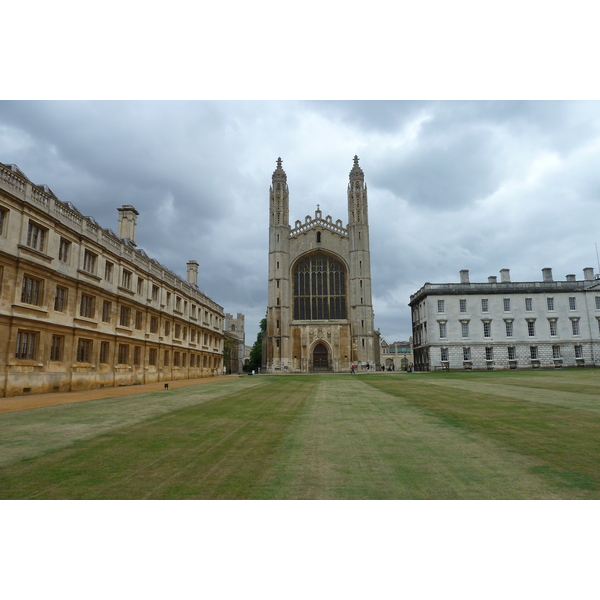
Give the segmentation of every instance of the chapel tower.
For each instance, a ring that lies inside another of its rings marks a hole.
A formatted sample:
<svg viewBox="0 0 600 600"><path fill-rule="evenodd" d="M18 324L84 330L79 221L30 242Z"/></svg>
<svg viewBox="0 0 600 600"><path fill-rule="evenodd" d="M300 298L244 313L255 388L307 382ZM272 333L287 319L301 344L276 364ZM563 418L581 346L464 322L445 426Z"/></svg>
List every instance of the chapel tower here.
<svg viewBox="0 0 600 600"><path fill-rule="evenodd" d="M367 191L362 170L355 155L348 186L348 224L345 228L341 220L334 221L330 215L324 217L319 204L313 218L308 214L303 221L296 220L292 229L289 222L289 193L286 174L279 157L270 188L269 262L267 328L263 343L263 365L267 372L348 372L353 364L360 370L375 369L379 363L379 333L374 330L371 286Z"/></svg>

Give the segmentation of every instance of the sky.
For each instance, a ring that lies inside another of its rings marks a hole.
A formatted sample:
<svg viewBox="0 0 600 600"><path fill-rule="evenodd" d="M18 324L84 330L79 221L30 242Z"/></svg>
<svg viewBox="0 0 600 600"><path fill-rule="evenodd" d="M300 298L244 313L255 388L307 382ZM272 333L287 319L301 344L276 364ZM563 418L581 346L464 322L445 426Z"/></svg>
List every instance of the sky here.
<svg viewBox="0 0 600 600"><path fill-rule="evenodd" d="M458 282L460 269L469 269L471 282L483 282L508 267L513 281L540 281L542 268L550 266L557 281L572 273L582 280L584 267L598 268L596 244L600 242L600 102L590 101L216 101L0 101L0 162L17 165L35 184L47 184L60 200L72 202L83 214L94 217L102 227L117 230L117 207L131 203L139 212L136 239L139 248L185 279L187 260L199 261L199 288L229 312L246 314L247 345L252 344L266 310L269 188L278 157L282 158L290 189L290 224L315 212L318 203L325 215L348 222L346 189L354 154L358 155L368 189L373 300L376 327L387 341L406 340L411 335L409 299L424 283Z"/></svg>

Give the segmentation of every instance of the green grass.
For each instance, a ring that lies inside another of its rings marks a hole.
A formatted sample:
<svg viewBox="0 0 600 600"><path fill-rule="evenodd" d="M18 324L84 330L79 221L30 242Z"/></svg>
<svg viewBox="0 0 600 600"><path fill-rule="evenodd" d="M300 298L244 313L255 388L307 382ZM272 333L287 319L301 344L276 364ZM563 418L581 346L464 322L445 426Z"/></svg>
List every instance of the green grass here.
<svg viewBox="0 0 600 600"><path fill-rule="evenodd" d="M0 414L0 499L538 499L600 499L600 372L593 370L548 371L248 377L158 392Z"/></svg>

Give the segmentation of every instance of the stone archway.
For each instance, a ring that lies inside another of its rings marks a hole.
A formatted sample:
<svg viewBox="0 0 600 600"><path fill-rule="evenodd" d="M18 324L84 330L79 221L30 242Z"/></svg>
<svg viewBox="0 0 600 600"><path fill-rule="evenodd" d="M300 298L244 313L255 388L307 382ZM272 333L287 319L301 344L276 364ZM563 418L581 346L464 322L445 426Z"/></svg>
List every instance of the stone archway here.
<svg viewBox="0 0 600 600"><path fill-rule="evenodd" d="M329 371L329 353L327 347L322 343L318 343L313 350L312 357L312 361L313 371Z"/></svg>

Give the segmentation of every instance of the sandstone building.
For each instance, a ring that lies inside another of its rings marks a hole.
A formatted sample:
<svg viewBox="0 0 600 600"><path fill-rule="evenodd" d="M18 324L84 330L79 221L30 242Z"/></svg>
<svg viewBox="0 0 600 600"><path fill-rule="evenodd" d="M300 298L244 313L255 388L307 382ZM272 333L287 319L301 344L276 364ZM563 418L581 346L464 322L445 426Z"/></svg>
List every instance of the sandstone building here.
<svg viewBox="0 0 600 600"><path fill-rule="evenodd" d="M286 175L280 158L272 177L269 205L270 216L267 327L263 347L263 365L268 373L321 371L348 372L352 365L376 368L379 364L379 334L375 329L372 303L367 193L363 172L355 155L347 189L348 223L345 227L340 219L333 221L331 216L324 216L318 205L314 217L306 216L304 222L297 220L292 229L289 219L289 192Z"/></svg>
<svg viewBox="0 0 600 600"><path fill-rule="evenodd" d="M75 390L209 376L222 372L222 358L224 313L222 307L201 292L197 286L198 262L187 262L187 282L135 247L135 232L138 213L131 205L119 208L118 235L101 227L90 217L85 217L71 204L60 201L47 186L35 186L16 166L0 164L0 360L0 396Z"/></svg>
<svg viewBox="0 0 600 600"><path fill-rule="evenodd" d="M380 338L380 356L381 366L387 371L407 371L414 362L414 358L412 350L412 338L407 341L396 341L390 344L383 338Z"/></svg>
<svg viewBox="0 0 600 600"><path fill-rule="evenodd" d="M600 366L600 280L591 267L583 270L584 278L576 281L576 275L567 275L565 281L554 281L551 268L544 268L542 282L511 282L509 269L502 269L500 282L494 275L485 283L470 283L468 270L461 271L460 283L433 284L427 283L410 298L412 317L415 370L456 369L474 369Z"/></svg>
<svg viewBox="0 0 600 600"><path fill-rule="evenodd" d="M227 373L241 373L243 369L246 358L245 333L245 316L241 313L237 313L237 317L234 318L232 314L226 312L225 317L225 324L224 329L225 337L231 340L230 349L229 364L225 365Z"/></svg>

